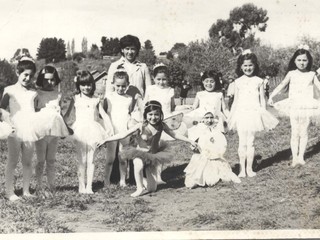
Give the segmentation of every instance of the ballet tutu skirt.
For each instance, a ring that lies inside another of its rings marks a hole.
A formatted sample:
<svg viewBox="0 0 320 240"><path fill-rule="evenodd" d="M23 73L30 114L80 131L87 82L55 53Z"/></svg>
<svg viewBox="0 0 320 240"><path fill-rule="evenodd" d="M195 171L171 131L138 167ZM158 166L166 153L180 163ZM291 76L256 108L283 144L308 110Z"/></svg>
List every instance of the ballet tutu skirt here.
<svg viewBox="0 0 320 240"><path fill-rule="evenodd" d="M289 98L279 101L274 104L274 108L278 111L281 116L298 116L309 117L313 118L316 117L320 117L320 101L312 98L294 98Z"/></svg>
<svg viewBox="0 0 320 240"><path fill-rule="evenodd" d="M246 130L250 130L254 132L269 130L275 128L279 121L270 113L265 109L261 107L250 108L242 107L238 107L237 109L233 108L231 111L228 121L228 126L230 130L237 130L241 129Z"/></svg>
<svg viewBox="0 0 320 240"><path fill-rule="evenodd" d="M67 127L60 113L60 108L58 105L48 104L43 108L40 111L35 114L36 116L35 123L39 126L41 126L37 132L38 137L41 138L45 136L65 137L69 135L69 132Z"/></svg>
<svg viewBox="0 0 320 240"><path fill-rule="evenodd" d="M101 143L107 138L111 136L108 134L107 133L103 127L103 124L98 122L99 121L90 121L92 122L85 121L86 119L82 120L76 120L74 124L72 126L73 132L74 130L73 138L77 141L88 145L95 149Z"/></svg>
<svg viewBox="0 0 320 240"><path fill-rule="evenodd" d="M11 117L11 121L15 129L15 131L11 136L18 138L20 141L25 142L34 142L42 138L43 136L42 134L44 130L41 128L45 127L43 126L38 125L36 120L37 120L35 112L20 111L16 113Z"/></svg>
<svg viewBox="0 0 320 240"><path fill-rule="evenodd" d="M146 166L147 165L154 165L166 163L171 162L174 157L174 153L171 152L169 146L163 142L162 143L158 151L155 153L150 152L149 149L145 148L141 148L132 146L125 146L121 152L119 153L121 157L121 159L125 160L127 159L132 160L135 158L140 158Z"/></svg>

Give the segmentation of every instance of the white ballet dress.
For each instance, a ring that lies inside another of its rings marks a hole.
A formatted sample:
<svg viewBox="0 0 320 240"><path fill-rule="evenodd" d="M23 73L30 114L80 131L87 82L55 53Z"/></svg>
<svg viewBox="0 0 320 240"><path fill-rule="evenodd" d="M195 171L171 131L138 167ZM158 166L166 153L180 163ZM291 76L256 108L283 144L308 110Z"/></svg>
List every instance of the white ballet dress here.
<svg viewBox="0 0 320 240"><path fill-rule="evenodd" d="M94 149L109 136L108 132L110 132L109 129L105 129L103 121L99 116L98 105L99 107L99 98L93 98L95 97L90 98L80 94L76 94L74 98L75 104L75 113L76 119L72 127L74 132L73 136L75 140L81 143L88 145Z"/></svg>
<svg viewBox="0 0 320 240"><path fill-rule="evenodd" d="M106 97L108 105L108 110L107 110L114 128L115 134L127 131L128 127L128 122L130 118L130 111L132 107L132 97L128 95L120 95L115 92L109 92Z"/></svg>
<svg viewBox="0 0 320 240"><path fill-rule="evenodd" d="M161 88L156 85L151 85L146 88L146 91L144 99L145 102L152 100L158 101L162 106L162 110L165 118L171 114L171 100L174 96L174 89L170 87L165 88Z"/></svg>
<svg viewBox="0 0 320 240"><path fill-rule="evenodd" d="M257 76L249 77L244 75L239 78L235 80L235 94L237 94L236 99L232 106L229 118L228 119L228 125L229 129L247 131L251 131L255 132L260 131L273 129L278 123L278 120L270 113L266 109L261 106L259 97L260 97L259 89L263 84L263 80Z"/></svg>
<svg viewBox="0 0 320 240"><path fill-rule="evenodd" d="M196 96L199 100L199 107L196 109L190 112L186 113L184 117L184 121L188 127L192 127L193 124L196 123L200 122L206 113L209 112L219 117L219 119L218 128L222 131L224 131L224 123L226 120L226 118L222 112L222 106L223 96L222 92L217 92L199 91L201 92L197 92Z"/></svg>
<svg viewBox="0 0 320 240"><path fill-rule="evenodd" d="M13 134L9 135L16 138L23 142L33 142L38 140L44 136L38 133L42 133L45 126L39 125L36 120L36 115L34 105L34 101L37 94L35 90L29 89L24 88L19 82L14 85L9 86L4 89L3 96L8 95L9 97L9 106L10 120L16 130Z"/></svg>
<svg viewBox="0 0 320 240"><path fill-rule="evenodd" d="M41 134L42 136L46 136L65 137L69 135L69 132L65 123L61 115L61 110L59 102L60 102L61 96L58 91L49 91L37 90L38 96L37 94L36 109L40 109L40 111L36 113L37 118L36 121L40 126L46 126Z"/></svg>
<svg viewBox="0 0 320 240"><path fill-rule="evenodd" d="M157 101L161 104L163 113L164 115L164 119L168 119L165 121L168 125L170 129L171 129L177 133L184 135L186 135L187 131L187 127L186 126L179 117L176 117L179 112L173 111L172 113L171 108L171 100L174 96L174 89L170 87L165 88L161 88L156 85L152 85L147 87L145 96L144 101L145 102L153 100ZM163 132L161 139L165 141L170 141L175 140L167 134Z"/></svg>
<svg viewBox="0 0 320 240"><path fill-rule="evenodd" d="M207 126L203 123L199 123L198 125L193 127L189 129L188 134L189 138L193 140L198 140L198 144L202 152L193 154L190 161L188 165L184 171L186 173L185 182L186 187L205 186L212 186L216 184L220 179L223 181L229 181L240 182L240 179L233 173L231 168L227 161L224 158L224 154L226 150L227 146L227 142L225 136L218 128L214 127Z"/></svg>
<svg viewBox="0 0 320 240"><path fill-rule="evenodd" d="M315 72L311 71L307 72L302 72L298 70L292 70L286 75L285 79L289 79L289 98L279 101L274 104L274 108L278 110L281 115L287 116L320 117L320 101L314 98L314 81L319 81L316 76Z"/></svg>

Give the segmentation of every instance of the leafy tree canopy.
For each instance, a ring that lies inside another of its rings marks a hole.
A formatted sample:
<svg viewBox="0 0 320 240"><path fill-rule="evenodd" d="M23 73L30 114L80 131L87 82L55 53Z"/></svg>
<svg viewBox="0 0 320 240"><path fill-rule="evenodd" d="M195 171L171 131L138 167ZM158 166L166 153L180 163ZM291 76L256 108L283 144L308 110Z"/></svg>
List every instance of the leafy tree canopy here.
<svg viewBox="0 0 320 240"><path fill-rule="evenodd" d="M108 38L104 36L101 39L102 44L101 48L101 52L102 56L115 56L119 54L120 52L120 42L118 38Z"/></svg>
<svg viewBox="0 0 320 240"><path fill-rule="evenodd" d="M46 63L53 62L58 62L62 61L66 59L66 47L63 39L58 39L54 37L55 38L44 38L41 40L39 48L38 47L37 59L45 59Z"/></svg>
<svg viewBox="0 0 320 240"><path fill-rule="evenodd" d="M237 7L230 11L229 17L227 20L219 19L213 24L209 30L209 34L210 38L218 38L222 44L232 50L237 55L237 48L243 47L244 40L248 38L254 39L254 36L257 31L261 31L263 32L266 30L268 18L267 15L267 11L261 8L256 7L253 3L249 3L239 7Z"/></svg>

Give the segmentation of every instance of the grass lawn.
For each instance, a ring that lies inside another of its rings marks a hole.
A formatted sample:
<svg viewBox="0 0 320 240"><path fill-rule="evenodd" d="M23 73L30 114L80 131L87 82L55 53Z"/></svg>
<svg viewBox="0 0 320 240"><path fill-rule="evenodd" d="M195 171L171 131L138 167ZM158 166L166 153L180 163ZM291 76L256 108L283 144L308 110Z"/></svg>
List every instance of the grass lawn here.
<svg viewBox="0 0 320 240"><path fill-rule="evenodd" d="M166 165L162 175L167 184L159 186L157 192L137 198L131 198L130 194L135 190L134 182L130 181L128 187L120 188L116 183L105 189L103 185L103 177L105 153L105 149L100 149L98 153L93 188L95 195L78 195L77 165L74 145L70 139L61 140L59 144L56 164L57 180L57 192L52 197L46 190L39 196L12 203L6 200L4 196L4 169L7 158L7 146L6 141L0 141L1 154L0 159L1 192L0 197L0 233L7 233L97 232L124 231L186 231L209 230L265 230L288 229L320 229L320 173L320 143L317 137L320 128L312 124L309 129L310 140L308 147L305 166L290 167L291 160L290 143L290 127L288 119L280 118L280 123L273 131L257 134L254 169L258 175L253 178L244 178L240 184L220 182L213 187L190 189L184 188L184 175L183 171L190 159L192 152L187 144L174 141L171 145L177 155L170 164ZM228 132L227 136L228 148L225 156L235 173L239 172L237 151L238 143L237 133ZM21 195L22 177L21 162L16 172L16 194ZM116 170L112 178L116 180L118 175ZM31 185L33 193L35 185L34 178Z"/></svg>

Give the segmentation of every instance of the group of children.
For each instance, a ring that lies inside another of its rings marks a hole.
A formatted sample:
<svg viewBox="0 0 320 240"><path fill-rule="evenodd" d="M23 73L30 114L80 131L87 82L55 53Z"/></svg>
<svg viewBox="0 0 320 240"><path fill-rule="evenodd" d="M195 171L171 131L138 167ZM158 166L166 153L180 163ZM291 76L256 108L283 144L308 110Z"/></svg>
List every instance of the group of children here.
<svg viewBox="0 0 320 240"><path fill-rule="evenodd" d="M61 95L57 89L60 79L55 68L47 65L39 72L36 83L36 89L31 87L32 79L36 71L33 59L22 58L17 65L18 82L14 85L5 88L1 102L0 138L8 138L8 158L5 171L5 189L7 198L12 201L20 199L14 192L14 174L20 154L23 168L23 196L30 196L29 187L32 174L32 159L35 148L37 156L36 171L37 189L41 189L44 163L46 163L48 185L54 190L55 172L54 166L58 140L71 135L75 141L78 164L79 193L93 193L92 186L94 171L94 159L96 150L103 145L107 146L106 154L105 185L109 185L111 171L119 142L120 186L126 186L127 159L133 161L135 178L137 189L131 196L136 197L156 190L157 184L162 183L161 172L163 163L173 160L174 156L161 140L165 134L172 138L191 143L194 153L186 170L185 185L190 188L207 185L212 186L220 180L240 182L240 177L252 177L256 175L252 168L254 157L254 141L256 132L274 129L279 122L266 108L263 80L259 76L259 68L257 56L249 50L245 50L238 58L236 72L238 76L234 83L234 100L230 112L224 102L219 74L214 71L206 71L201 76L203 91L197 92L193 105L182 109L184 114L181 125L188 127L188 137L166 123L166 119L174 117L182 113L175 111L174 91L169 85L169 69L163 64L156 65L153 70L155 84L147 88L144 95L137 93L128 95L127 91L130 84L128 74L124 68L116 69L111 80L115 91L106 93L103 99L94 97L95 83L93 76L87 71L79 71L75 79L76 91L65 114L61 115ZM313 96L313 87L320 89L320 84L315 72L311 71L313 61L308 48L302 45L294 54L289 64L287 75L270 96L268 103L290 118L292 129L291 138L292 166L305 164L304 155L308 139L307 131L311 118L320 116L320 103ZM240 166L240 172L238 176L233 173L224 155L227 144L225 133L229 130L236 130L239 137L238 151ZM289 98L274 104L273 99L285 86L289 86ZM65 122L75 110L75 121L70 127ZM132 112L137 108L139 113L133 120Z"/></svg>

